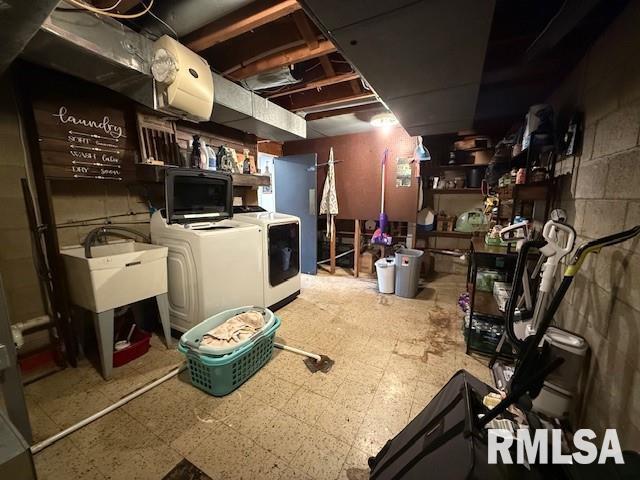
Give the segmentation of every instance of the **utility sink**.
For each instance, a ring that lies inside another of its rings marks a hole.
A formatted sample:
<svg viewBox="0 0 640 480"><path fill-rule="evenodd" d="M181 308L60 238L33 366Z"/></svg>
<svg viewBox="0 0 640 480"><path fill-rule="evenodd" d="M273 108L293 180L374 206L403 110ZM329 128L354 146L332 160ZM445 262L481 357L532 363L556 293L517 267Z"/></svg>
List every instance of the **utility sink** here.
<svg viewBox="0 0 640 480"><path fill-rule="evenodd" d="M60 249L65 265L71 299L73 303L93 312L99 313L162 294L167 293L167 247L132 241L117 241L91 247L91 258L86 257L84 247L80 246Z"/></svg>

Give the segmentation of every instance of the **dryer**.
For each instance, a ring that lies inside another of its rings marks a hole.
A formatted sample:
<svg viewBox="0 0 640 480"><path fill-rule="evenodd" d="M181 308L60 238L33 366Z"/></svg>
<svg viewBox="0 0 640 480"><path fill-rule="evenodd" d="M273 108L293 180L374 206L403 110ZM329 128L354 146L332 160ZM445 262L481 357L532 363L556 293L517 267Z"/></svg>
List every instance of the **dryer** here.
<svg viewBox="0 0 640 480"><path fill-rule="evenodd" d="M274 212L266 212L263 208L256 206L234 206L234 218L242 222L251 223L261 228L262 232L264 300L267 307L273 310L281 307L296 298L300 291L301 286L300 269L300 219L296 216Z"/></svg>
<svg viewBox="0 0 640 480"><path fill-rule="evenodd" d="M264 306L263 243L262 226L234 220L232 206L232 179L228 174L190 169L171 169L166 172L165 189L166 203L165 216L158 210L152 215L150 228L153 243L168 247L168 277L169 309L172 328L184 332L209 317L228 309L250 305Z"/></svg>

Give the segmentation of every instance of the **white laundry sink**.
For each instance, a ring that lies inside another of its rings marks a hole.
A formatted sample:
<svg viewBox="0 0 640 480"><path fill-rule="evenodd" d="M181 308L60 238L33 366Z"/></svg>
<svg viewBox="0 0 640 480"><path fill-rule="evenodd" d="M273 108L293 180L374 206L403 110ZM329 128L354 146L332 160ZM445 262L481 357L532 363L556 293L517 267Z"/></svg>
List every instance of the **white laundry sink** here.
<svg viewBox="0 0 640 480"><path fill-rule="evenodd" d="M167 263L168 247L132 241L118 241L92 247L91 252L92 258L86 258L84 247L80 246L60 249L64 260L71 299L73 303L88 310L99 313L167 292Z"/></svg>

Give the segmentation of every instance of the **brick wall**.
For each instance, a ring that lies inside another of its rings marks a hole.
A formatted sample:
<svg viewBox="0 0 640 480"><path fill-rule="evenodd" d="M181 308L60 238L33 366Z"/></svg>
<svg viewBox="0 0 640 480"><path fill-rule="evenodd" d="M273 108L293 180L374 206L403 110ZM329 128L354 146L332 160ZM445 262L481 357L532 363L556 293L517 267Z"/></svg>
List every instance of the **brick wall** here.
<svg viewBox="0 0 640 480"><path fill-rule="evenodd" d="M16 104L9 78L6 75L0 78L0 258L0 268L7 300L10 320L13 324L45 313L39 281L33 264L31 242L25 206L21 188L20 179L25 177L25 152L22 144Z"/></svg>
<svg viewBox="0 0 640 480"><path fill-rule="evenodd" d="M578 243L629 228L640 223L640 63L636 60L640 43L640 1L635 0L598 40L581 62L550 99L560 119L565 118L576 108L585 112L584 146L581 156L564 159L560 165L562 192L559 206L566 209L579 237ZM579 333L587 339L592 349L584 404L581 413L581 423L600 431L605 428L617 428L624 448L640 449L640 289L640 238L613 248L604 249L585 264L567 295L556 321L562 326Z"/></svg>

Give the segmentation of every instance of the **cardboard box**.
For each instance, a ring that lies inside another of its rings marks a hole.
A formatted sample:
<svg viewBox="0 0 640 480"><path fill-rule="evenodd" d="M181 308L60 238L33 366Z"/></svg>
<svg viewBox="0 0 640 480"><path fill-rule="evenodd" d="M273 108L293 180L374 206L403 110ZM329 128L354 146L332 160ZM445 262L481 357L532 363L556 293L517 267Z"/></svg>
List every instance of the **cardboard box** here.
<svg viewBox="0 0 640 480"><path fill-rule="evenodd" d="M366 274L375 274L375 262L379 257L371 251L366 251L360 254L360 272Z"/></svg>

